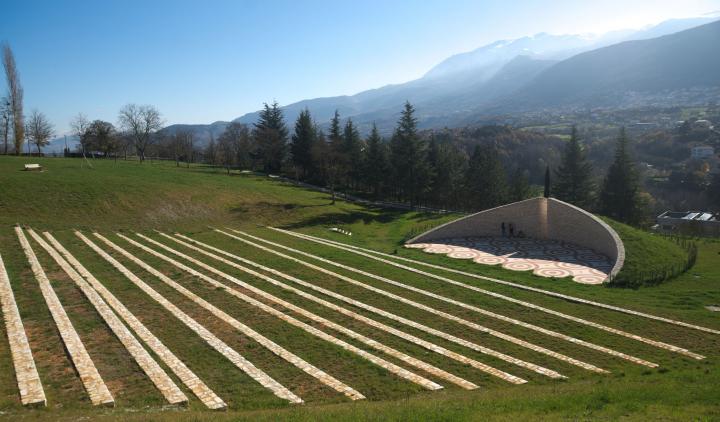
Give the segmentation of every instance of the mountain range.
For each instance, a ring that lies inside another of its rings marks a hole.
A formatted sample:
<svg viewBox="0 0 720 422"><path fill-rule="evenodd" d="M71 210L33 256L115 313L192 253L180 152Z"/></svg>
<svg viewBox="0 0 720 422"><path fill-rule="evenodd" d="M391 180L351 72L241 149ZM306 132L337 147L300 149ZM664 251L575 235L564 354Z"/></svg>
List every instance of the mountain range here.
<svg viewBox="0 0 720 422"><path fill-rule="evenodd" d="M365 133L374 121L384 134L390 133L405 100L415 104L420 128L464 126L480 117L562 107L619 107L640 102L645 98L656 101L677 91L707 87L720 87L720 56L717 52L720 41L720 21L709 18L672 19L641 30L614 31L600 36L539 34L512 40L500 40L471 51L452 56L433 67L421 78L408 82L364 91L354 95L308 99L282 107L287 121L291 124L303 108L308 108L315 119L322 125L338 110L343 118L351 117ZM171 125L166 131L192 130L200 142L220 134L228 123L220 121L207 125ZM238 117L235 122L251 124L258 119L258 111Z"/></svg>

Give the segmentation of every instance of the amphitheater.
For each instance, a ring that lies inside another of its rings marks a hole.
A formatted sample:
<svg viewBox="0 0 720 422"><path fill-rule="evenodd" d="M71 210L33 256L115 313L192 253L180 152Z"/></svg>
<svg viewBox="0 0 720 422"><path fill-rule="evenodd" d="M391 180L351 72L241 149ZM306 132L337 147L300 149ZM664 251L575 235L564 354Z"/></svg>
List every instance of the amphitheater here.
<svg viewBox="0 0 720 422"><path fill-rule="evenodd" d="M535 275L558 278L570 277L577 282L587 284L600 284L609 280L621 270L624 262L624 245L616 232L599 218L577 207L554 198L538 197L483 211L448 223L415 237L406 243L406 247L420 249L428 253L443 254L455 259L471 259L476 263L488 265L499 265L506 269L517 271L532 271Z"/></svg>

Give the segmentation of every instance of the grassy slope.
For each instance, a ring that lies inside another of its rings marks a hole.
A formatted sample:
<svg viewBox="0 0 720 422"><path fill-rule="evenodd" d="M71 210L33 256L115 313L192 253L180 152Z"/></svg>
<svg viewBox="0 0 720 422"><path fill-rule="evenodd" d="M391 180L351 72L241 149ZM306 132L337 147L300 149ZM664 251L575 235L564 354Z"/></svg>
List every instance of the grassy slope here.
<svg viewBox="0 0 720 422"><path fill-rule="evenodd" d="M617 231L625 246L625 262L618 278L624 278L626 283L630 286L636 287L643 284L641 280L643 274L647 279L655 273L661 273L676 268L683 268L687 260L688 254L686 250L679 245L663 237L642 231L618 222L607 219L605 220Z"/></svg>
<svg viewBox="0 0 720 422"><path fill-rule="evenodd" d="M636 290L606 289L558 281L399 248L398 244L406 233L446 219L401 212L382 212L344 203L332 206L325 195L288 187L278 182L242 176L228 177L203 168L177 169L170 165L98 162L93 170L81 169L79 160L40 160L49 170L44 173L19 172L25 160L0 156L0 250L6 262L50 403L47 410L31 411L20 409L6 341L0 342L0 409L18 417L74 418L99 415L147 418L149 413L127 414L128 409L148 408L154 418L195 420L202 419L376 419L380 413L390 419L527 418L717 418L718 338L469 279L463 281L679 345L709 356L708 360L698 363L645 345L570 324L550 316L425 280L421 277L322 246L309 244L257 227L265 224L281 225L333 238L463 269L717 327L717 317L702 307L720 301L717 282L719 243L702 242L697 266L690 272L661 286ZM207 326L243 354L309 401L304 407L290 409L222 359L75 238L69 228L98 229L110 235L113 230L178 229L223 248L418 321L551 368L571 377L567 382L555 382L494 359L415 332L419 336L531 380L526 386L511 386L370 329L221 264L206 261L287 300L483 385L479 392L464 392L450 386L443 392L425 393L359 359L260 313L112 237L116 241L180 281L184 285L262 333L367 394L372 401L352 404L218 321L158 281L129 264L148 283ZM162 399L76 289L43 252L39 255L69 313L119 404L117 410L91 410L81 385L71 369L32 276L11 230L15 221L51 231L174 351L231 405L232 411L222 415L204 411L193 397L189 411L155 413L162 405ZM487 336L480 336L424 313L284 261L208 231L207 225L242 227L264 237L421 287L662 363L662 370L646 370L580 347L549 338L360 277L368 283L611 369L612 376L593 376L575 368ZM352 238L326 231L327 226L342 226L354 232Z"/></svg>

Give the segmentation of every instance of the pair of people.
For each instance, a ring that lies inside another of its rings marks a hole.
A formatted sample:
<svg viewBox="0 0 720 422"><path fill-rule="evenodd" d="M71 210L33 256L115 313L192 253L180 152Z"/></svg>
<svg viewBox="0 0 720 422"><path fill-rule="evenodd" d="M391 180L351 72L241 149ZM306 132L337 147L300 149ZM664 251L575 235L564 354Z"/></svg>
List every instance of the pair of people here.
<svg viewBox="0 0 720 422"><path fill-rule="evenodd" d="M515 235L515 228L513 223L508 223L507 228L509 233L509 237L514 237ZM506 238L506 224L507 223L503 222L501 224L501 228L502 236Z"/></svg>

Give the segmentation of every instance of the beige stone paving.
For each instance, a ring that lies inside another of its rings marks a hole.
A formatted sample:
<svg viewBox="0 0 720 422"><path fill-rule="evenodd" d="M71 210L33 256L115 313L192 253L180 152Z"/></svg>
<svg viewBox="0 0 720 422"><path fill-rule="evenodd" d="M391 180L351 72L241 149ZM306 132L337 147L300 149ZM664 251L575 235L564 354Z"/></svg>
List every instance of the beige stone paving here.
<svg viewBox="0 0 720 422"><path fill-rule="evenodd" d="M31 229L26 230L56 262L63 270L77 285L103 319L113 333L120 341L139 366L146 374L170 404L186 404L188 399L167 374L120 320L100 296L56 251Z"/></svg>
<svg viewBox="0 0 720 422"><path fill-rule="evenodd" d="M480 331L532 350L597 373L607 373L608 371L591 364L573 358L526 341L461 318L420 303L369 285L298 259L238 237L219 231L225 234L250 245L276 255L340 279L349 283L363 288L442 317ZM555 371L522 361L508 356L505 360L530 369L552 378L566 378ZM438 330L433 330L432 334L438 335L449 340L473 349L477 350L476 345L459 338L443 333ZM326 294L327 290L317 287L310 287ZM284 278L291 279L288 275Z"/></svg>
<svg viewBox="0 0 720 422"><path fill-rule="evenodd" d="M354 400L365 399L364 395L299 357L231 316L198 296L161 273L156 271L154 274L164 282L199 305L244 334L256 341L275 354L328 386ZM190 268L143 245L121 234L117 235L152 255L165 260L175 266L196 276L200 274ZM259 301L249 302L261 308Z"/></svg>
<svg viewBox="0 0 720 422"><path fill-rule="evenodd" d="M638 341L699 360L706 358L704 356L674 345L650 339L618 329L566 314L524 301L493 292L420 270L372 255L346 248L292 232L280 229L273 229L299 238L352 252L412 272L471 290L493 297L504 300L575 322ZM459 306L489 315L488 312L464 303L432 294L442 300L451 302ZM362 272L368 276L376 279L393 283L398 283L375 274ZM493 314L497 318L501 317L509 321L511 318ZM575 339L573 342L581 345L580 340ZM357 268L350 271L360 272ZM590 348L589 344L582 344ZM522 323L530 326L530 324Z"/></svg>
<svg viewBox="0 0 720 422"><path fill-rule="evenodd" d="M83 241L112 265L133 283L142 290L203 339L209 345L224 356L237 367L279 397L295 404L303 403L302 399L258 368L220 339L153 289L123 265L97 246L86 237ZM108 246L128 259L146 269L152 268L131 254L98 233L93 234Z"/></svg>
<svg viewBox="0 0 720 422"><path fill-rule="evenodd" d="M44 235L56 250L60 252L65 258L87 282L105 301L149 347L181 380L208 408L215 410L225 409L227 405L153 334L108 290L66 249L48 232L43 232ZM161 384L166 397L170 396L169 400L174 396L182 402L182 397L176 395L175 389L170 385ZM163 381L164 377L160 376L157 381ZM77 233L82 239L82 234Z"/></svg>
<svg viewBox="0 0 720 422"><path fill-rule="evenodd" d="M479 387L470 382L384 345L283 300L225 273L150 239L145 238L153 243L173 252L210 271L258 295L306 317L327 327L334 329L401 360L434 375L452 382L466 389L475 389ZM391 372L431 390L437 390L443 387L435 383L383 359L379 358L345 342L313 328L272 308L262 304L263 309L291 323L361 356ZM272 283L280 283L273 279L180 240L160 232L160 234L174 241L229 265ZM216 286L224 288L228 293L254 304L257 302L241 293L198 272L191 273ZM208 245L204 246L212 248Z"/></svg>
<svg viewBox="0 0 720 422"><path fill-rule="evenodd" d="M572 277L573 281L583 284L601 284L606 281L614 265L608 258L590 249L559 241L518 238L502 238L480 237L478 238L456 238L435 240L431 243L422 243L406 244L405 248L420 249L427 253L443 254L455 259L470 259L479 264L488 265L500 265L504 268L515 271L531 271L538 276L559 278Z"/></svg>
<svg viewBox="0 0 720 422"><path fill-rule="evenodd" d="M114 400L111 394L95 366L67 315L62 305L54 291L46 274L39 262L32 248L20 227L16 227L15 229L22 248L30 264L35 277L38 282L43 296L57 327L66 349L76 369L93 405L99 405L114 406Z"/></svg>
<svg viewBox="0 0 720 422"><path fill-rule="evenodd" d="M363 271L353 267L343 265L333 261L279 244L246 234L248 236L267 243L329 264L353 272L411 291L458 306L471 310L490 317L535 331L612 355L632 362L638 364L650 367L655 367L659 365L612 349L611 349L554 331L499 314L487 310L445 297L441 295L380 276ZM339 274L335 277L345 277ZM329 271L323 269L320 271Z"/></svg>
<svg viewBox="0 0 720 422"><path fill-rule="evenodd" d="M403 339L465 364L514 384L522 384L528 382L523 379L449 350L430 342L404 332L361 315L283 283L273 279L273 284L345 315L365 323L373 327L392 334ZM404 324L430 333L437 336L455 339L476 351L490 351L490 350L470 342L463 340L442 332L406 319L335 293L328 290L327 294L345 302L395 320ZM317 286L307 283L307 287L317 289ZM301 284L306 283L300 280Z"/></svg>
<svg viewBox="0 0 720 422"><path fill-rule="evenodd" d="M47 405L45 394L36 367L20 315L16 303L8 274L0 255L0 303L3 315L18 386L21 402L24 406L43 406Z"/></svg>
<svg viewBox="0 0 720 422"><path fill-rule="evenodd" d="M546 295L559 298L573 302L584 304L640 317L645 318L713 334L720 334L720 330L713 329L663 317L608 304L598 302L573 296L502 280L463 271L452 268L436 265L396 255L392 255L377 251L313 236L302 234L302 236L348 248L410 263L478 279ZM296 233L287 231L289 234Z"/></svg>

